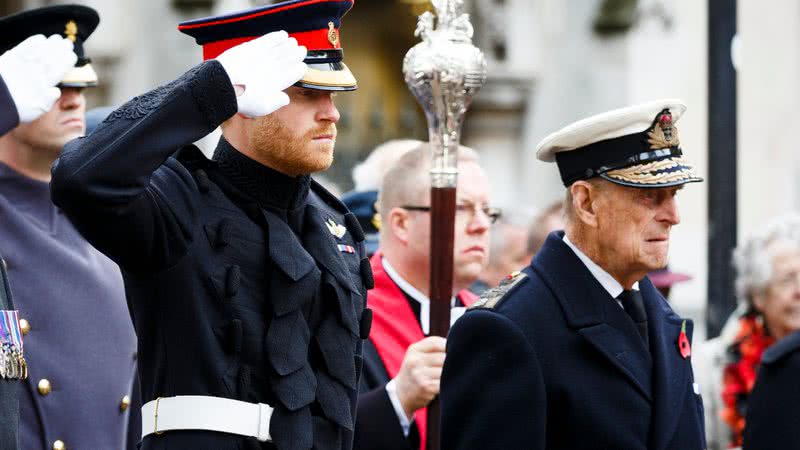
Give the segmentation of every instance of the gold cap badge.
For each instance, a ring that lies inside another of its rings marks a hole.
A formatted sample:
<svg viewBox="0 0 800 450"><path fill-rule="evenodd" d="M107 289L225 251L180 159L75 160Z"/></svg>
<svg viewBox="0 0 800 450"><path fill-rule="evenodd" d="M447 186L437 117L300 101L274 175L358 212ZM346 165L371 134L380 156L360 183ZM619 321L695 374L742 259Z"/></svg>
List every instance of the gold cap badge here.
<svg viewBox="0 0 800 450"><path fill-rule="evenodd" d="M71 19L65 26L64 33L67 39L71 40L72 42L76 42L76 37L78 29L76 22Z"/></svg>
<svg viewBox="0 0 800 450"><path fill-rule="evenodd" d="M339 46L339 37L337 31L336 32L334 21L333 23L332 21L328 23L329 30L328 31L328 39L331 44L334 48L338 48Z"/></svg>
<svg viewBox="0 0 800 450"><path fill-rule="evenodd" d="M648 132L648 141L651 149L655 150L680 146L677 128L673 125L673 118L671 112L667 109L663 109L657 117L651 131Z"/></svg>

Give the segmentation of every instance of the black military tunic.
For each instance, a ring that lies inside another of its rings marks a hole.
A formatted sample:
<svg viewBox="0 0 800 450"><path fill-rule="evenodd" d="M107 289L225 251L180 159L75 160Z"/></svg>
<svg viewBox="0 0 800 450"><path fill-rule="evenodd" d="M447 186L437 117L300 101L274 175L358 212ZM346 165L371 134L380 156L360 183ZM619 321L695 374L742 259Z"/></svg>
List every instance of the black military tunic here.
<svg viewBox="0 0 800 450"><path fill-rule="evenodd" d="M237 111L235 95L224 68L214 60L201 64L173 82L134 99L110 115L90 136L68 143L54 168L51 187L54 202L63 208L86 238L121 266L139 344L139 364L143 402L176 395L208 395L269 404L275 408L269 431L274 443L259 444L255 438L205 431L174 431L145 437L142 449L190 448L197 449L272 448L285 449L350 449L363 338L368 333L369 315L364 313L367 286L371 285L371 273L363 249L363 234L354 216L337 200L307 176L289 177L256 163L221 140L214 161L209 161L190 143L209 133Z"/></svg>

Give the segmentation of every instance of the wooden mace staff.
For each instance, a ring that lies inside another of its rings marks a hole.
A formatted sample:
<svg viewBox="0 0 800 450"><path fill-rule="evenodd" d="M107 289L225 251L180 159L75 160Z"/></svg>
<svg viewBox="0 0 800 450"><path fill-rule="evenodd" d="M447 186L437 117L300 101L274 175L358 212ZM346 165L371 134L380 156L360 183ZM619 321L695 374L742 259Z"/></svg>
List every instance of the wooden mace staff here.
<svg viewBox="0 0 800 450"><path fill-rule="evenodd" d="M437 14L426 12L420 15L415 33L422 41L407 52L403 66L405 81L425 112L429 130L429 139L433 151L431 165L430 324L430 335L446 336L450 326L450 309L453 292L453 261L458 152L461 130L465 114L474 95L480 88L486 79L486 61L481 51L472 44L473 29L468 15L464 13L464 0L431 0ZM440 407L438 398L428 404L426 450L438 450L440 446Z"/></svg>

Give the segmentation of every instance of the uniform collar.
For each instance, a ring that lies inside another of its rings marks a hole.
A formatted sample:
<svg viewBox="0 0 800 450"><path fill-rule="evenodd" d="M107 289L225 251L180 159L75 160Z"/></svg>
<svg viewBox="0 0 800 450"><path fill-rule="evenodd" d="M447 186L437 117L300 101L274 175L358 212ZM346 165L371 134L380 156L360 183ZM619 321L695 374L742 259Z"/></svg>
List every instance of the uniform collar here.
<svg viewBox="0 0 800 450"><path fill-rule="evenodd" d="M214 153L214 159L218 164L220 170L235 187L247 194L263 206L267 206L284 210L292 210L304 205L308 195L311 179L309 175L303 175L296 177L291 177L253 160L240 152L222 137Z"/></svg>
<svg viewBox="0 0 800 450"><path fill-rule="evenodd" d="M598 282L609 294L612 298L616 299L624 290L623 286L606 271L594 262L573 243L569 239L565 233L562 240L575 254L586 267ZM639 290L639 283L635 282L632 289Z"/></svg>

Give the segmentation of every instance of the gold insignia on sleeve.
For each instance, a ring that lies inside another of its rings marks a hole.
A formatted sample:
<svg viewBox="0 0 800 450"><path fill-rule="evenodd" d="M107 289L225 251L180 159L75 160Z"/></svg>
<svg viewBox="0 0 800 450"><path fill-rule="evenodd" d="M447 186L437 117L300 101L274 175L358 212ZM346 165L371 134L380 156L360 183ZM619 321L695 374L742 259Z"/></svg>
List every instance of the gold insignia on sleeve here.
<svg viewBox="0 0 800 450"><path fill-rule="evenodd" d="M338 48L339 46L339 37L335 28L335 24L332 21L328 23L329 30L328 31L328 39L330 43L334 48Z"/></svg>
<svg viewBox="0 0 800 450"><path fill-rule="evenodd" d="M78 30L76 22L71 20L65 25L65 29L64 31L65 37L73 42L76 42L76 37Z"/></svg>
<svg viewBox="0 0 800 450"><path fill-rule="evenodd" d="M656 150L667 148L678 147L680 143L677 129L673 123L673 118L671 113L668 109L664 109L658 116L652 128L648 133L648 143L651 149Z"/></svg>
<svg viewBox="0 0 800 450"><path fill-rule="evenodd" d="M517 285L521 281L527 278L527 274L517 271L509 275L496 287L489 289L482 294L479 299L469 309L483 308L484 309L492 309L496 307L501 300L505 298L507 293L511 291L513 287Z"/></svg>

